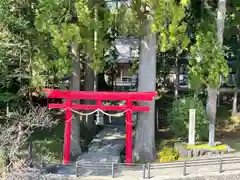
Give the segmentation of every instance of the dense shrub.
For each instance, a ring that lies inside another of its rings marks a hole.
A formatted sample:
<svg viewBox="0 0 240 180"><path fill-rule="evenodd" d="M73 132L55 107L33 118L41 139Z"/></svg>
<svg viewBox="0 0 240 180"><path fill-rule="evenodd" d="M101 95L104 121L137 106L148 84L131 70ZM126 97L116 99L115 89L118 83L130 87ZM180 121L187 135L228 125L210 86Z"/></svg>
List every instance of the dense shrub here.
<svg viewBox="0 0 240 180"><path fill-rule="evenodd" d="M169 125L170 130L175 136L184 140L188 140L188 135L189 115L189 109L196 109L196 126L195 124L196 131L195 129L196 135L196 140L202 141L208 139L208 126L209 122L207 118L205 108L203 105L202 101L197 98L191 97L183 97L183 98L175 100L172 107L168 113L167 118Z"/></svg>
<svg viewBox="0 0 240 180"><path fill-rule="evenodd" d="M164 147L157 155L158 155L158 160L161 162L166 162L175 161L179 158L179 154L173 150L173 148Z"/></svg>

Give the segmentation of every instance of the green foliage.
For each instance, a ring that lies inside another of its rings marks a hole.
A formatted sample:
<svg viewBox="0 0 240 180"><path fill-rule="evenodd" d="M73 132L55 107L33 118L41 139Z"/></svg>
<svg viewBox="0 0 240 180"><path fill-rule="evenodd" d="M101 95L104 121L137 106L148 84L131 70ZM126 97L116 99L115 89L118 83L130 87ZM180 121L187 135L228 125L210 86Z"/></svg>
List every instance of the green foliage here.
<svg viewBox="0 0 240 180"><path fill-rule="evenodd" d="M136 36L141 35L142 31L141 30L141 21L138 17L137 15L137 11L139 11L139 9L135 9L134 5L136 4L132 2L132 5L130 9L126 4L122 3L121 4L117 9L115 9L114 15L113 17L117 26L119 33L119 34L129 36L129 35L133 35Z"/></svg>
<svg viewBox="0 0 240 180"><path fill-rule="evenodd" d="M159 54L163 55L158 62L157 67L157 73L158 85L159 89L164 84L162 76L163 77L170 72L175 63L175 71L177 71L176 60L179 64L179 60L181 56L185 56L185 52L189 50L188 49L190 42L189 34L188 29L189 25L187 21L189 14L189 10L190 0L182 0L177 2L176 0L170 0L166 1L158 0L154 10L154 16L153 14L154 22L152 25L152 31L158 33L157 40L158 49L160 52Z"/></svg>
<svg viewBox="0 0 240 180"><path fill-rule="evenodd" d="M31 79L31 71L30 67L31 57L31 53L34 48L31 43L36 40L37 32L36 35L32 23L34 15L35 2L31 0L29 1L15 1L8 0L4 1L0 1L0 66L0 89L1 94L0 97L0 101L4 104L8 103L10 110L14 106L19 106L25 103L18 103L20 99L24 97L17 94L18 90L24 91L26 92L25 86Z"/></svg>
<svg viewBox="0 0 240 180"><path fill-rule="evenodd" d="M57 83L69 73L71 72L71 64L69 63L69 59L62 57L64 58L60 58L53 60L55 61L49 61L44 55L38 54L37 56L36 54L34 61L32 65L32 74L33 80L32 78L31 85L34 87L39 87L37 88L43 87L47 87L49 82L56 83Z"/></svg>
<svg viewBox="0 0 240 180"><path fill-rule="evenodd" d="M3 103L7 103L11 101L17 100L18 96L17 98L17 95L10 92L0 91L0 103L3 102Z"/></svg>
<svg viewBox="0 0 240 180"><path fill-rule="evenodd" d="M188 138L188 134L189 116L189 109L196 109L196 127L196 140L207 140L208 136L208 120L207 118L205 109L202 103L199 99L191 97L184 97L174 101L173 104L172 108L168 113L167 118L169 125L170 130L176 137L181 138L185 140Z"/></svg>
<svg viewBox="0 0 240 180"><path fill-rule="evenodd" d="M17 1L8 0L0 2L0 77L1 79L0 86L5 88L9 85L13 84L17 85L17 90L25 90L24 97L28 94L25 92L30 89L34 90L43 87L52 87L57 85L71 72L72 60L78 59L82 62L89 58L91 66L96 72L103 72L105 67L108 62L104 62L104 56L106 52L113 44L113 42L118 35L116 32L117 26L120 31L122 31L121 19L125 14L124 6L114 11L110 10L106 5L105 1L101 0L96 3L95 1L79 0L74 1L70 0L41 0L37 2L34 0L25 0ZM8 97L3 101L8 101Z"/></svg>
<svg viewBox="0 0 240 180"><path fill-rule="evenodd" d="M35 22L36 12L39 12L38 7L35 0L14 2L10 0L0 1L0 19L2 19L0 26L1 30L0 35L0 72L0 77L2 77L1 86L6 87L12 84L18 84L17 89L22 90L28 90L27 86L32 88L47 87L49 82L57 84L65 74L66 75L69 71L69 67L66 63L65 58L61 58L59 53L56 50L48 33L42 31L38 31L35 27ZM62 63L58 61L64 59ZM49 1L50 4L53 1ZM53 67L52 63L54 64L54 69ZM65 65L61 65L63 62Z"/></svg>
<svg viewBox="0 0 240 180"><path fill-rule="evenodd" d="M163 149L157 154L159 162L166 162L175 161L179 158L179 154L172 149L174 148L163 147Z"/></svg>
<svg viewBox="0 0 240 180"><path fill-rule="evenodd" d="M218 88L220 84L219 83L221 73L224 79L226 79L229 73L229 69L225 58L226 54L226 47L222 47L217 41L216 22L215 16L208 12L207 12L203 19L202 23L198 25L195 31L195 44L191 46L190 50L190 54L188 70L190 83L192 88L196 88L195 85L199 86L199 84L208 86L212 88Z"/></svg>
<svg viewBox="0 0 240 180"><path fill-rule="evenodd" d="M112 45L108 38L105 38L108 34L112 24L115 19L113 18L114 14L105 7L105 2L101 1L90 5L88 1L84 0L78 0L74 3L70 0L64 1L54 0L49 1L40 1L35 23L37 29L41 32L49 33L52 38L52 42L55 48L57 48L59 53L65 59L69 57L69 47L80 47L80 49L75 49L79 54L81 49L82 57L89 57L92 61L91 66L94 70L98 72L102 72L104 67L103 57L107 49ZM71 53L76 56L78 54Z"/></svg>
<svg viewBox="0 0 240 180"><path fill-rule="evenodd" d="M224 50L216 41L216 34L214 31L210 31L206 32L199 31L196 37L196 44L191 47L191 54L189 62L189 72L190 82L194 80L196 78L198 78L200 84L204 84L214 88L216 88L219 86L220 74L222 74L224 78L228 78L229 69L227 63L224 56L225 54Z"/></svg>
<svg viewBox="0 0 240 180"><path fill-rule="evenodd" d="M159 0L155 10L154 17L154 23L152 26L152 30L160 33L160 35L158 39L159 43L158 44L161 52L165 52L169 50L175 49L177 50L177 54L181 54L182 51L187 49L190 42L187 32L187 28L188 26L184 19L185 19L187 10L190 2L189 0L181 0L179 4L174 0L163 1Z"/></svg>

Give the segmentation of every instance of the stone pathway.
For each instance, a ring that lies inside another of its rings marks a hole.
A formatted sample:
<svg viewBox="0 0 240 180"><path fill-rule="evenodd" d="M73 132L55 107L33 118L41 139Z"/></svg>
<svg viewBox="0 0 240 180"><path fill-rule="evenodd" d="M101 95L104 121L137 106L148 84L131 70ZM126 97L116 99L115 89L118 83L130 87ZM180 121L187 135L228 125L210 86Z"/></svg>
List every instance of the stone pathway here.
<svg viewBox="0 0 240 180"><path fill-rule="evenodd" d="M78 158L78 162L80 163L91 162L113 162L115 163L120 162L120 153L123 148L125 144L125 127L123 126L116 126L112 127L105 127L92 141L89 145L89 152L85 153Z"/></svg>
<svg viewBox="0 0 240 180"><path fill-rule="evenodd" d="M89 145L89 151L85 153L82 154L77 160L79 164L90 163L109 163L110 165L113 163L119 163L120 161L120 153L123 149L125 145L125 127L121 125L109 125L111 126L107 126L98 134L96 136ZM111 169L106 170L104 167L102 170L98 170L93 168L81 168L80 172L81 176L93 176L110 175L111 177ZM69 175L76 175L76 162L73 162L71 165L67 166L60 166L57 168L57 172L53 172L55 173L64 175L68 174Z"/></svg>

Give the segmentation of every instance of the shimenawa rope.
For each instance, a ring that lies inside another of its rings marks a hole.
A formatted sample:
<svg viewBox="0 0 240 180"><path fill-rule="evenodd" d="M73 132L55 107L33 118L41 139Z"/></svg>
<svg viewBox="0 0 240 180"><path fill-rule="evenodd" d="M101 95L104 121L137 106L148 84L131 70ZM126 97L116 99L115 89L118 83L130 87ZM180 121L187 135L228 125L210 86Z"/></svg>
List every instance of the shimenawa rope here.
<svg viewBox="0 0 240 180"><path fill-rule="evenodd" d="M107 113L104 111L100 109L97 109L91 112L87 113L79 112L74 110L70 108L65 108L66 111L68 109L75 113L82 116L86 116L87 119L88 117L88 116L93 114L97 112L98 113L100 112L105 115L109 116L110 120L111 123L111 117L122 117L126 112L131 111L130 109L126 109L125 111L118 113L113 114ZM125 121L125 123L133 125L132 124L132 123L127 122L126 118ZM67 120L64 121L69 121L73 119L71 118Z"/></svg>

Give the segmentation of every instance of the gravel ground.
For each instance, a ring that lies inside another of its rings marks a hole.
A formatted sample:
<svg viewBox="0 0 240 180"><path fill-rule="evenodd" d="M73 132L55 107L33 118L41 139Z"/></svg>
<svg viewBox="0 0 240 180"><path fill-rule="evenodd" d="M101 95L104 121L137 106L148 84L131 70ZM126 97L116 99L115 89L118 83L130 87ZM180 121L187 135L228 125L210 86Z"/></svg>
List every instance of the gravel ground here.
<svg viewBox="0 0 240 180"><path fill-rule="evenodd" d="M131 177L119 177L112 179L114 178L108 177L79 177L81 178L73 177L65 177L53 175L49 176L42 176L38 178L34 177L35 178L27 178L23 180L37 180L35 179L42 180L111 180L142 180L141 178ZM161 178L159 177L151 178L151 180L240 180L240 171L239 173L233 174L214 175L199 176L191 177L172 178Z"/></svg>
<svg viewBox="0 0 240 180"><path fill-rule="evenodd" d="M240 172L236 174L231 174L215 175L216 176L211 175L201 176L189 177L173 178L152 178L152 180L240 180Z"/></svg>
<svg viewBox="0 0 240 180"><path fill-rule="evenodd" d="M16 175L16 174L13 176L8 178L7 180L142 180L144 179L140 177L142 176L137 176L136 172L132 171L132 173L128 172L129 173L123 172L125 173L113 178L110 176L91 176L77 177L74 175L67 175L47 174L42 174L39 172L29 173L25 173L20 175ZM173 170L171 175L167 177L168 176L156 176L149 178L152 180L240 180L240 170L236 171L227 171L220 174L218 173L208 173L196 175L195 174L184 176L176 176L175 172Z"/></svg>

